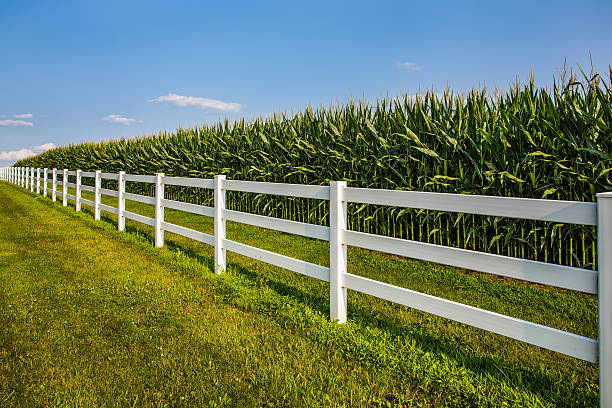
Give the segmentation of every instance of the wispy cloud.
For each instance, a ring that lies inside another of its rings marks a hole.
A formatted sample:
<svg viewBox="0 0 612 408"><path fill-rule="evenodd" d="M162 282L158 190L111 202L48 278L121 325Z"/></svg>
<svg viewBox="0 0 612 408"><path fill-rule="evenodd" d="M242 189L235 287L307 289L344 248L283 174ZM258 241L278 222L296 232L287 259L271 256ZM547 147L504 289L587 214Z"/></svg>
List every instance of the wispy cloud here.
<svg viewBox="0 0 612 408"><path fill-rule="evenodd" d="M241 109L241 105L237 103L228 102L200 97L187 96L183 96L171 93L167 95L158 97L150 100L148 102L163 103L168 103L168 104L180 107L197 107L203 109L224 112L237 112Z"/></svg>
<svg viewBox="0 0 612 408"><path fill-rule="evenodd" d="M101 120L113 123L125 125L130 125L133 123L142 123L142 120L139 120L123 116L121 115L111 114L101 118Z"/></svg>
<svg viewBox="0 0 612 408"><path fill-rule="evenodd" d="M15 120L8 119L4 120L0 120L0 126L27 126L32 127L34 123L21 120Z"/></svg>
<svg viewBox="0 0 612 408"><path fill-rule="evenodd" d="M31 119L33 118L33 114L29 113L26 113L22 114L14 114L13 117L19 119Z"/></svg>
<svg viewBox="0 0 612 408"><path fill-rule="evenodd" d="M420 71L423 69L414 62L398 62L397 65L400 69L404 69L412 71Z"/></svg>
<svg viewBox="0 0 612 408"><path fill-rule="evenodd" d="M54 143L49 142L42 145L36 146L29 148L24 148L19 150L13 151L4 151L0 152L0 161L9 161L14 162L25 158L30 157L42 152L57 147Z"/></svg>
<svg viewBox="0 0 612 408"><path fill-rule="evenodd" d="M37 146L32 147L32 150L38 153L55 148L56 146L54 143L50 142Z"/></svg>

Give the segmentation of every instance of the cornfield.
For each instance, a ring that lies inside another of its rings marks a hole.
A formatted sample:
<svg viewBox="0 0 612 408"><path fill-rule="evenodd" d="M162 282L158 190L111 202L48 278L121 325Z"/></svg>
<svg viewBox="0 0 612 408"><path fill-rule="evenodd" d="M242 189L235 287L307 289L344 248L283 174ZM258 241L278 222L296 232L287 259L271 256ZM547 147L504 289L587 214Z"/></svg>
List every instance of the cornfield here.
<svg viewBox="0 0 612 408"><path fill-rule="evenodd" d="M330 180L347 180L348 186L567 200L594 201L598 192L612 190L610 179L612 144L612 97L611 92L612 72L611 68L607 80L596 74L577 80L575 76L563 77L550 89L536 88L533 78L523 84L517 83L508 92L490 94L484 89L474 89L465 96L446 91L442 97L430 92L417 98L406 95L396 98L315 109L309 108L295 115L280 114L251 121L223 122L138 138L63 146L18 162L16 166L62 168L143 174L164 173L177 176L202 177L223 174L232 179L307 184L328 184ZM595 268L595 230L591 227L368 205L350 205L349 210L349 229L451 246L589 268ZM329 221L326 202L233 192L228 195L228 208L324 225ZM169 187L166 194L169 198L205 204L211 204L211 193L184 187ZM133 191L151 195L150 186L134 184L128 187Z"/></svg>

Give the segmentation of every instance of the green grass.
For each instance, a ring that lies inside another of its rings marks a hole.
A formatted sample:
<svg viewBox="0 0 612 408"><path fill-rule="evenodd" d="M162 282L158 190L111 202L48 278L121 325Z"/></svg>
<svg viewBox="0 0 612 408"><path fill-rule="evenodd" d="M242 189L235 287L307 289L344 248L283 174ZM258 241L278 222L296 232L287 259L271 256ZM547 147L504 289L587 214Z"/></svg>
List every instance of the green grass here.
<svg viewBox="0 0 612 408"><path fill-rule="evenodd" d="M213 248L166 232L166 248L152 248L152 229L128 220L128 234L115 231L116 219L104 212L102 222L96 222L86 206L81 214L8 183L0 183L0 406L430 406L597 406L597 366L431 315L349 291L349 322L342 326L328 321L328 284L233 254L228 254L228 272L220 276L211 272ZM597 299L592 296L536 285L349 248L349 272L592 337L597 337ZM328 259L327 243L228 222L228 238L326 266ZM211 233L211 219L166 209L166 221ZM128 201L127 210L153 216L152 207ZM104 197L103 203L117 204L113 197Z"/></svg>

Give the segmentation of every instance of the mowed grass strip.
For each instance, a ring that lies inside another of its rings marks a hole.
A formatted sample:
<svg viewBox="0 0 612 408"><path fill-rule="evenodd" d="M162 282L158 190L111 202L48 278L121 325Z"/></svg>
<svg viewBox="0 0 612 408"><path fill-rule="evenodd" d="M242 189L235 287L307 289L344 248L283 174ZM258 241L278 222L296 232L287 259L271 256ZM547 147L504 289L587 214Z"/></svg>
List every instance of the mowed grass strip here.
<svg viewBox="0 0 612 408"><path fill-rule="evenodd" d="M129 234L116 232L112 216L95 223L87 209L81 215L8 184L0 182L0 302L0 381L1 403L9 405L66 405L70 400L82 405L125 406L193 405L228 406L495 406L505 404L520 406L592 406L597 404L597 366L349 291L349 324L340 326L328 321L327 284L230 253L228 272L220 277L211 273L211 248L172 234L166 236L167 248L152 249L150 229L128 221ZM349 250L351 272L509 314L596 337L596 299L580 294L497 279L485 275L353 249ZM231 239L325 265L326 243L229 223L228 234ZM211 224L207 218L166 210L166 220L210 233ZM150 215L151 207L128 201L128 210ZM105 197L103 201L113 205L117 199Z"/></svg>

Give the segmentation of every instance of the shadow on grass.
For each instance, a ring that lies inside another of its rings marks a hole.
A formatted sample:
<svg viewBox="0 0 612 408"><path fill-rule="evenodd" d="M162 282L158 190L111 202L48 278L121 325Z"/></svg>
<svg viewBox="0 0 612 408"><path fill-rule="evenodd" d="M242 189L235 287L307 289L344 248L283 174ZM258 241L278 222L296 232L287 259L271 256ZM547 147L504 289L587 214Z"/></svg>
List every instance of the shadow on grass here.
<svg viewBox="0 0 612 408"><path fill-rule="evenodd" d="M538 367L525 367L519 362L508 361L501 356L486 356L478 355L466 346L444 338L416 325L410 328L390 320L354 301L349 301L350 320L362 329L375 328L397 338L408 338L414 342L416 346L425 352L441 354L456 361L460 365L471 371L489 376L512 387L524 388L546 400L552 399L563 402L576 400L576 394L584 393L584 397L577 399L583 401L588 399L588 392L584 392L585 387L576 386L558 387L560 376L551 376ZM281 296L290 298L308 306L324 315L329 315L328 298L280 280L262 276L253 270L244 267L238 263L230 262L228 266L252 283L265 286ZM181 253L214 271L214 261L211 257L198 252L196 248L184 245L172 239L166 239L165 245L171 251ZM154 233L134 226L126 226L126 232L137 235L154 246ZM103 213L101 217L102 221L116 226L116 220ZM93 216L93 211L89 208L84 207L81 212ZM46 201L51 205L52 201ZM271 316L276 319L280 317Z"/></svg>

